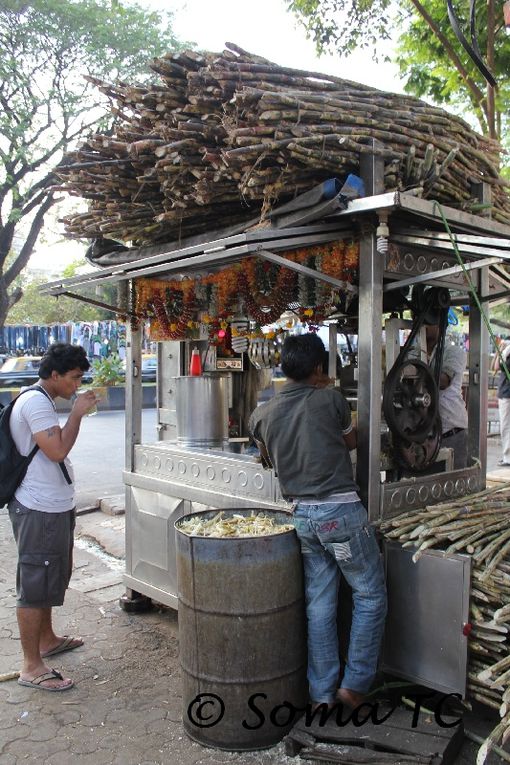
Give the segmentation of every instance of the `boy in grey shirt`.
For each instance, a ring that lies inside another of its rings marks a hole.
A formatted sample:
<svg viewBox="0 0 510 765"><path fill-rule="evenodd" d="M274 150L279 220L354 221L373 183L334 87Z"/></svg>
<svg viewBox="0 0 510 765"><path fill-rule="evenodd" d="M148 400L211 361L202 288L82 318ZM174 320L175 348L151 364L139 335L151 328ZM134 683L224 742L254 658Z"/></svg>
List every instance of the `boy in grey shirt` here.
<svg viewBox="0 0 510 765"><path fill-rule="evenodd" d="M308 633L308 679L312 704L341 702L352 708L361 704L375 677L386 612L386 592L381 557L372 527L368 523L367 513L358 496L349 453L356 445L356 433L352 425L348 404L338 390L326 387L328 380L322 371L326 351L318 335L310 334L286 337L282 350L281 366L289 381L273 399L257 407L250 419L250 430L263 456L276 469L283 496L297 504L293 517L303 556ZM337 630L337 608L340 571L351 587L353 596L353 612L348 654L342 682L338 689L340 669Z"/></svg>

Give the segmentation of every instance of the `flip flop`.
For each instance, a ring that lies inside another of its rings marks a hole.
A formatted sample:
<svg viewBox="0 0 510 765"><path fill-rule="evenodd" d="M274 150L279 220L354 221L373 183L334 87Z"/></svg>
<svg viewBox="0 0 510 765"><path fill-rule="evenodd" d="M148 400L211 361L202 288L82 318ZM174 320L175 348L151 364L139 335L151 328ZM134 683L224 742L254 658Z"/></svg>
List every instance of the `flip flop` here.
<svg viewBox="0 0 510 765"><path fill-rule="evenodd" d="M30 680L24 680L20 678L18 680L18 684L24 686L47 691L50 692L63 692L73 687L74 684L71 680L71 683L67 685L59 687L53 687L42 685L43 682L56 679L64 681L64 679L60 672L54 669L53 668L50 672L44 673Z"/></svg>
<svg viewBox="0 0 510 765"><path fill-rule="evenodd" d="M73 650L84 645L83 640L69 636L65 635L62 640L61 643L54 648L41 654L41 658L45 658L68 651Z"/></svg>

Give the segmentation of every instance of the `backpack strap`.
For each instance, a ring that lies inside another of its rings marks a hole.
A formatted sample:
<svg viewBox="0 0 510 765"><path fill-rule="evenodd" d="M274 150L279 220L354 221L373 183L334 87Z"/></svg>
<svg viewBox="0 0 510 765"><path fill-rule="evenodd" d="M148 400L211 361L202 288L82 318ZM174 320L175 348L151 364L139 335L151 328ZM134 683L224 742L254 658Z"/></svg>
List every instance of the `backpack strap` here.
<svg viewBox="0 0 510 765"><path fill-rule="evenodd" d="M66 481L69 486L73 483L66 465L64 461L58 463L61 470ZM49 401L54 404L53 400L50 395L46 392L42 386L36 384L32 386L26 390L37 390L44 394ZM29 456L31 460L40 446L36 445L32 451ZM18 395L21 395L28 391L24 391Z"/></svg>
<svg viewBox="0 0 510 765"><path fill-rule="evenodd" d="M27 466L28 466L36 454L40 447L36 444L27 456L27 461L28 459ZM20 396L27 392L31 388L27 388L27 390L21 392L11 401L10 405L11 409L9 415L9 421L12 414L12 410L15 402Z"/></svg>

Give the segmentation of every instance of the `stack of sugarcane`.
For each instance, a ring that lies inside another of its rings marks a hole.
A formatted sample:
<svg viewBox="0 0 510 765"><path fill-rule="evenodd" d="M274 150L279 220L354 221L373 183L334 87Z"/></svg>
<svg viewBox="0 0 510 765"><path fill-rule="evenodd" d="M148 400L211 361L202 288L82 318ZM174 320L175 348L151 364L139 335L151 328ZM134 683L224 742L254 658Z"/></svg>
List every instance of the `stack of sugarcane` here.
<svg viewBox="0 0 510 765"><path fill-rule="evenodd" d="M359 155L373 151L373 138L379 142L374 151L385 159L385 190L401 189L467 210L476 209L470 183L485 181L491 186L494 219L510 224L510 203L505 182L498 173L499 146L474 132L463 120L412 97L387 93L340 78L282 67L228 44L223 54L182 52L156 59L152 66L162 83L140 86L123 83L111 84L91 78L97 87L109 97L117 124L113 135L94 134L75 151L68 154L56 170L62 189L89 200L89 212L66 219L68 235L76 237L110 237L139 244L178 239L265 216L269 210L330 177L342 177L359 170Z"/></svg>
<svg viewBox="0 0 510 765"><path fill-rule="evenodd" d="M412 560L417 560L427 548L441 548L445 555L457 553L469 554L472 559L472 572L470 605L472 630L469 635L468 693L471 697L499 711L502 719L480 749L476 765L483 763L490 749L500 741L504 744L510 737L510 483L499 488L489 489L449 503L427 507L422 510L409 512L382 523L381 529L386 539L397 540L405 547L417 548Z"/></svg>

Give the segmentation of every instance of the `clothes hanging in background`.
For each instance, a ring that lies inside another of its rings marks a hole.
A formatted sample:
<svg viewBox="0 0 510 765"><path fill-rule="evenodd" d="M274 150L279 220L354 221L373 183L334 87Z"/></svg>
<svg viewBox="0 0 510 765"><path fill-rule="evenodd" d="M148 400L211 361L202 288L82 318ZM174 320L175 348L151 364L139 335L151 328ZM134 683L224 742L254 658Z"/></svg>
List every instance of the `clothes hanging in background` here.
<svg viewBox="0 0 510 765"><path fill-rule="evenodd" d="M89 358L100 358L118 351L120 342L125 346L125 326L113 320L98 322L69 322L61 324L43 325L6 325L0 328L0 353L11 355L42 355L50 344L59 342L80 345L84 348Z"/></svg>

